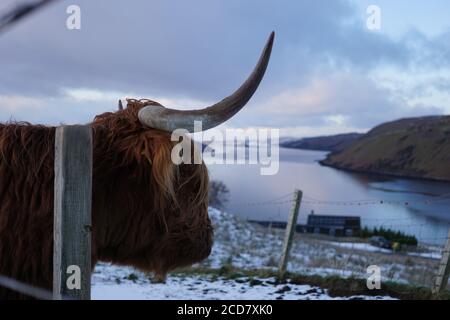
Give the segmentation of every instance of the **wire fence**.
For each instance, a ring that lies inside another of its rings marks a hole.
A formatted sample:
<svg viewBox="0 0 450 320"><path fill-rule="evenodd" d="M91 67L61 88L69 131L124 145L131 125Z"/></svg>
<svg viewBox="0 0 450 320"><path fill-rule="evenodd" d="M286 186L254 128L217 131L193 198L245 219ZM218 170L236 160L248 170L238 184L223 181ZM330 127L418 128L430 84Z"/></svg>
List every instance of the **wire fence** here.
<svg viewBox="0 0 450 320"><path fill-rule="evenodd" d="M448 253L449 249L442 246L450 241L448 233L450 222L441 222L445 235L430 231L429 221L420 221L417 217L398 217L386 218L366 217L362 215L361 222L372 229L376 227L394 231L400 231L406 235L416 236L419 241L418 246L403 246L395 250L377 247L371 244L369 240L356 237L336 237L319 234L296 234L301 238L296 241L293 248L293 256L290 262L291 270L303 272L326 274L335 274L341 276L366 276L365 266L378 265L382 267L385 280L400 282L429 287L434 286L437 278L442 276L442 257ZM401 206L410 207L416 205L427 205L435 203L450 201L450 194L435 195L433 199L415 199L411 200L389 199L324 200L304 194L301 203L319 207L324 206L347 207L360 206ZM253 207L266 206L273 206L279 210L273 210L274 214L268 217L265 226L268 233L282 237L283 233L275 230L282 229L285 224L287 211L287 206L293 204L293 192L266 200L234 203L232 205ZM392 243L399 242L403 239L394 237L390 239ZM280 241L272 238L267 241ZM281 207L286 213L282 214ZM275 248L275 252L281 248ZM262 246L259 244L254 247Z"/></svg>
<svg viewBox="0 0 450 320"><path fill-rule="evenodd" d="M6 276L0 275L0 286L21 294L25 295L25 296L41 300L53 300L53 294L51 291L41 288L34 286L28 284Z"/></svg>
<svg viewBox="0 0 450 320"><path fill-rule="evenodd" d="M397 251L374 246L365 240L356 237L342 238L325 235L301 234L296 235L288 265L289 270L307 274L334 275L342 277L367 277L366 268L370 265L378 265L382 270L383 280L405 283L428 287L434 286L437 279L441 276L442 258L445 254L449 254L449 249L439 245L424 245L420 244L416 247L408 246ZM268 228L256 229L260 234L255 233L243 242L246 249L239 248L234 254L238 256L253 256L257 260L266 259L269 266L272 260L272 266L276 266L273 261L279 261L277 256L281 251L281 247L284 236L283 231L269 224ZM393 218L382 219L374 218L365 218L376 225L387 227L394 230L409 228L414 228L419 231L421 241L445 243L449 241L449 235L420 235L420 230L426 227L427 223L418 223L410 218ZM36 287L4 276L0 276L0 287L7 288L36 299L52 299L53 295L51 291ZM288 193L265 201L240 203L252 206L268 205L276 203L291 204L293 193ZM273 222L282 221L281 212L278 206L278 212L272 216ZM314 201L323 202L329 205L338 201L327 201L314 199ZM363 202L360 200L352 201L339 201L339 203L348 203ZM312 198L305 194L302 203ZM400 240L395 238L391 241ZM247 252L243 250L254 250Z"/></svg>
<svg viewBox="0 0 450 320"><path fill-rule="evenodd" d="M440 274L439 269L442 263L442 257L450 251L439 245L431 246L426 245L410 246L396 250L387 249L373 245L365 240L354 238L339 238L318 234L297 233L289 260L289 270L293 272L325 276L336 275L343 277L367 278L367 266L375 265L381 267L383 280L427 287L431 288ZM272 246L267 260L278 261L279 257L277 255L281 250L281 245L285 231L269 225L269 228L256 229L266 234L262 241L257 235L253 235L252 240L246 242L246 246L257 248L251 253L246 254L250 256L257 256L259 250L261 250L261 259L265 259L264 255L268 252L261 249L266 246ZM426 240L439 241L443 243L450 241L448 236L425 237ZM277 267L275 262L271 267Z"/></svg>
<svg viewBox="0 0 450 320"><path fill-rule="evenodd" d="M347 200L342 201L334 200L322 200L311 197L307 195L303 195L302 203L318 205L343 206L364 206L387 205L396 205L407 206L421 204L429 205L435 203L447 201L450 201L450 193L437 196L433 199L404 200L380 199ZM248 206L277 205L287 204L292 202L293 192L289 193L273 199L261 201L241 202L236 203L237 205Z"/></svg>
<svg viewBox="0 0 450 320"><path fill-rule="evenodd" d="M8 28L19 21L49 4L58 0L36 0L34 1L23 1L14 5L5 12L0 15L0 33L4 31Z"/></svg>
<svg viewBox="0 0 450 320"><path fill-rule="evenodd" d="M339 201L335 200L322 200L307 195L303 195L302 204L309 204L312 208L323 205L340 207L343 206L368 206L391 205L399 205L410 206L414 204L428 204L445 201L450 201L450 193L435 196L435 199L419 200L407 201L399 199L395 200L378 199L350 200ZM378 218L370 217L366 217L363 215L359 215L363 225L372 227L397 229L399 231L410 229L417 229L421 233L421 228L428 226L429 222L426 221L420 222L421 217L395 217L391 218L383 217ZM262 201L237 202L233 202L233 205L245 207L271 206L277 207L276 213L266 217L269 221L276 222L281 222L285 220L286 211L282 215L281 207L285 205L291 205L293 202L293 192L271 199ZM420 235L420 240L446 240L446 233L445 235L429 237ZM450 221L440 221L439 224L444 225L450 228ZM449 211L450 209L450 202L449 203Z"/></svg>

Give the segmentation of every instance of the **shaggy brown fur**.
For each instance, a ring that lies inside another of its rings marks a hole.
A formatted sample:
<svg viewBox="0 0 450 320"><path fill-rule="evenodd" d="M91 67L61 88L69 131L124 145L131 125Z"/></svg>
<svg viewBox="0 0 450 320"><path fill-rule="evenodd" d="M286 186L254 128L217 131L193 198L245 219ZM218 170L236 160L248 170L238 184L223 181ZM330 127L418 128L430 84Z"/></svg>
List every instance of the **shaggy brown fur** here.
<svg viewBox="0 0 450 320"><path fill-rule="evenodd" d="M92 124L94 138L92 263L94 268L97 261L108 261L113 263L134 266L145 271L152 271L161 277L168 271L200 261L208 256L211 250L213 230L207 213L208 199L208 174L205 165L174 165L170 157L173 144L168 134L143 127L137 117L138 110L145 105L158 104L151 101L140 102L132 100L124 110L98 115ZM52 284L53 230L54 139L55 128L31 125L26 123L0 124L0 274L51 290ZM0 299L14 299L25 297L0 287Z"/></svg>

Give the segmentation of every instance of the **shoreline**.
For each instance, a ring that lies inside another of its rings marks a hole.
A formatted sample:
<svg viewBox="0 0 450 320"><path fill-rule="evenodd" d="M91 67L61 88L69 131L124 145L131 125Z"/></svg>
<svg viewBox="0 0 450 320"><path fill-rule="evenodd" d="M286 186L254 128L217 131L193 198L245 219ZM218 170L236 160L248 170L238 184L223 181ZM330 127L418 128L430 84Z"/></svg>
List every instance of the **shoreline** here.
<svg viewBox="0 0 450 320"><path fill-rule="evenodd" d="M329 167L335 169L351 173L356 173L363 174L371 176L386 177L413 180L436 182L446 183L450 184L450 179L443 178L429 177L420 176L409 174L398 174L390 172L384 172L367 170L357 169L352 169L329 163L325 162L328 159L326 158L316 161L321 165L325 167ZM328 150L317 149L309 148L302 148L286 147L281 145L279 146L286 149L297 150L310 151L327 152L327 156L332 153L332 151Z"/></svg>
<svg viewBox="0 0 450 320"><path fill-rule="evenodd" d="M327 158L317 161L321 166L327 167L346 172L364 174L370 176L376 176L381 177L414 180L433 182L439 182L443 183L450 184L450 179L430 177L426 177L409 174L403 174L381 171L374 171L359 169L354 169L348 168L333 164L325 162ZM303 150L302 148L297 150Z"/></svg>
<svg viewBox="0 0 450 320"><path fill-rule="evenodd" d="M335 169L352 173L366 174L366 175L382 177L399 178L404 179L424 181L433 182L437 182L446 183L450 184L450 179L439 178L431 177L426 177L404 174L397 174L390 172L384 172L367 170L357 169L352 169L328 163L325 162L326 158L317 162L324 167L329 167Z"/></svg>

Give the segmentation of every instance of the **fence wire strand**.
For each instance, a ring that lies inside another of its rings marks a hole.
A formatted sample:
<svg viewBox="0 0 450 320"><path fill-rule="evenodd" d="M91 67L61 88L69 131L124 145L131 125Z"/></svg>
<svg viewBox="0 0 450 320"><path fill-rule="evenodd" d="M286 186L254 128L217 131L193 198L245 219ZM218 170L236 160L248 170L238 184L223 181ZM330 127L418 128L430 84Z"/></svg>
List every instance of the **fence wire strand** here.
<svg viewBox="0 0 450 320"><path fill-rule="evenodd" d="M32 1L24 2L17 4L11 8L6 12L0 15L0 33L4 31L11 26L25 17L51 3L57 0L40 0L38 1Z"/></svg>
<svg viewBox="0 0 450 320"><path fill-rule="evenodd" d="M19 281L2 275L0 275L0 286L25 295L36 299L43 300L53 300L53 294L51 291L33 286Z"/></svg>
<svg viewBox="0 0 450 320"><path fill-rule="evenodd" d="M450 201L450 193L437 196L435 199L409 200L376 199L352 200L337 201L335 200L322 200L311 197L307 195L303 195L302 203L317 205L344 206L364 206L387 205L395 205L408 206L416 204L422 204L429 205L434 203L446 201ZM293 195L293 192L273 199L261 201L241 202L235 203L236 205L249 206L276 205L280 205L293 202L293 199L285 199Z"/></svg>

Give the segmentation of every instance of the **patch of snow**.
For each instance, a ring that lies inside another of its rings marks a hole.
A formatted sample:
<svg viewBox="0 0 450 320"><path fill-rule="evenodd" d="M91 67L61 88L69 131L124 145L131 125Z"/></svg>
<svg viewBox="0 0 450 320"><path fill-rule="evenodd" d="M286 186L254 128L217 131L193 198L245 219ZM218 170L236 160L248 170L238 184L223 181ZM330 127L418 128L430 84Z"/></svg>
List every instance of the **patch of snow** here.
<svg viewBox="0 0 450 320"><path fill-rule="evenodd" d="M325 300L370 299L393 299L389 297L354 296L350 297L330 297L326 290L316 287L288 283L284 284L277 284L275 278L255 278L251 280L246 277L236 279L216 278L210 275L170 275L165 284L159 283L153 283L142 274L133 272L131 279L129 275L124 276L124 270L119 267L108 265L100 265L100 271L94 275L92 290L92 299L99 300L218 300ZM107 281L99 274L106 274Z"/></svg>
<svg viewBox="0 0 450 320"><path fill-rule="evenodd" d="M328 244L339 247L344 248L355 250L359 250L371 252L376 252L389 253L387 254L393 253L392 250L377 247L367 243L363 243L345 242L327 242Z"/></svg>
<svg viewBox="0 0 450 320"><path fill-rule="evenodd" d="M443 259L442 258L442 253L438 252L408 252L407 254L411 256L415 256L425 258L439 260Z"/></svg>

